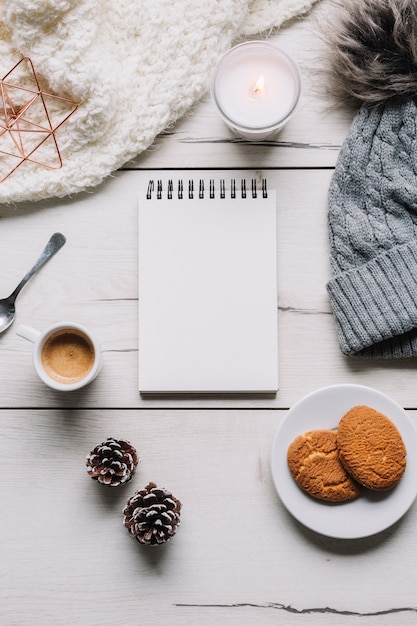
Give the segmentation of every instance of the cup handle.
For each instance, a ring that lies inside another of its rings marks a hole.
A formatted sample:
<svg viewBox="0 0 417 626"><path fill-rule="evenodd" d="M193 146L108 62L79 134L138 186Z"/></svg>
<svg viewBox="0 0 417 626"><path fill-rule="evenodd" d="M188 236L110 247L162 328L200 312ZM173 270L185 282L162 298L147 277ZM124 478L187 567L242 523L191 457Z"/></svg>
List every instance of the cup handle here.
<svg viewBox="0 0 417 626"><path fill-rule="evenodd" d="M37 339L41 333L37 330L31 327L24 325L20 325L17 329L16 334L34 343Z"/></svg>

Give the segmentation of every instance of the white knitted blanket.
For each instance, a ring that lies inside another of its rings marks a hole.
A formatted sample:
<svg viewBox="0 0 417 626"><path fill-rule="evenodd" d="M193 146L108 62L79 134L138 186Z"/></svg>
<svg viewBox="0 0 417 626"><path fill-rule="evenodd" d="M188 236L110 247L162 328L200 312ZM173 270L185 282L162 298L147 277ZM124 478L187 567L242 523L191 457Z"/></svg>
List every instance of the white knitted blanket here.
<svg viewBox="0 0 417 626"><path fill-rule="evenodd" d="M0 78L4 76L24 55L30 57L41 82L42 90L80 102L78 109L56 132L63 163L62 169L49 169L27 161L0 185L0 203L61 197L88 189L102 182L104 178L151 145L157 134L171 125L207 92L211 71L221 55L240 37L276 28L289 19L307 11L316 0L4 0L0 5Z"/></svg>

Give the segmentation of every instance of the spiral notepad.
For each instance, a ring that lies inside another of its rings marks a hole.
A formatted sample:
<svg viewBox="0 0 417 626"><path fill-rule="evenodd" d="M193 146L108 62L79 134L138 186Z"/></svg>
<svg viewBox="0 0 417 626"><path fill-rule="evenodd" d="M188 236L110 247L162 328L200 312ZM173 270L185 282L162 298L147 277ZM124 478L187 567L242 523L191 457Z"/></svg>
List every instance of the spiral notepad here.
<svg viewBox="0 0 417 626"><path fill-rule="evenodd" d="M151 172L139 198L139 389L142 394L207 393L275 393L278 388L276 245L276 193L268 188L266 179L227 178L223 176L203 178L197 171L182 177L168 177L162 172Z"/></svg>

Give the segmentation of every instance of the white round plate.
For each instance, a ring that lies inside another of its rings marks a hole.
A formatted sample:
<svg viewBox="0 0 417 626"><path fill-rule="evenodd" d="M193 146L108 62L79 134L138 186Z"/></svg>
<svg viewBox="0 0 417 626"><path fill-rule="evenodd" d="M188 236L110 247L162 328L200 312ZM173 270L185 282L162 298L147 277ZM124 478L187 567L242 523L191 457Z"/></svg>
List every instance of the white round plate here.
<svg viewBox="0 0 417 626"><path fill-rule="evenodd" d="M274 439L271 455L271 468L275 487L281 500L287 509L296 519L307 527L326 536L344 539L351 539L369 536L382 531L393 524L404 515L413 502L417 494L417 427L400 405L383 393L365 386L350 384L345 384L322 388L303 398L291 408L281 424ZM396 487L390 491L378 492L366 490L358 499L344 503L329 503L312 498L298 487L290 473L287 463L287 448L295 437L310 430L319 429L335 429L344 413L355 405L367 405L383 413L395 423L403 438L407 452L407 465L404 475Z"/></svg>

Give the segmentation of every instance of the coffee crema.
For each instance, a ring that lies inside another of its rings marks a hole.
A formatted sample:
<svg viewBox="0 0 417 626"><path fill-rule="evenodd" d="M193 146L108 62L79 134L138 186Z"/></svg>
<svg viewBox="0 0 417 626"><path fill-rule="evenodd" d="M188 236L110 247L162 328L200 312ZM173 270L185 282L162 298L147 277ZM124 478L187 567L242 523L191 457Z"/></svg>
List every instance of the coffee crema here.
<svg viewBox="0 0 417 626"><path fill-rule="evenodd" d="M92 369L95 359L95 352L94 347L89 338L80 331L71 329L60 329L47 338L42 348L41 357L43 367L48 376L59 383L70 384L78 382L84 379Z"/></svg>

